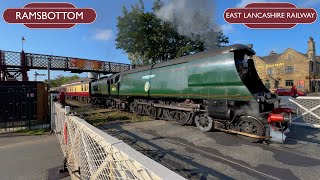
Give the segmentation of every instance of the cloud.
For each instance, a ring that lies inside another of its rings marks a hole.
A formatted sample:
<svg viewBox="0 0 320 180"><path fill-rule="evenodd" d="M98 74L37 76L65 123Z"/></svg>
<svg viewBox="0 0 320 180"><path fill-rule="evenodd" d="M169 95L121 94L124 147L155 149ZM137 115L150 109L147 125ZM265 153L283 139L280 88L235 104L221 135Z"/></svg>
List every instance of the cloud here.
<svg viewBox="0 0 320 180"><path fill-rule="evenodd" d="M240 0L240 2L235 6L238 7L243 7L250 3L255 2L286 2L282 0ZM297 4L298 7L310 7L320 4L320 0L306 0L302 1L298 3Z"/></svg>
<svg viewBox="0 0 320 180"><path fill-rule="evenodd" d="M284 0L241 0L241 2L240 2L235 6L238 7L243 7L250 3L255 2L273 2L278 1L282 2ZM313 0L309 0L311 1Z"/></svg>
<svg viewBox="0 0 320 180"><path fill-rule="evenodd" d="M309 7L316 6L314 5L320 4L320 1L318 0L304 0L303 2L299 3L299 7Z"/></svg>
<svg viewBox="0 0 320 180"><path fill-rule="evenodd" d="M91 39L97 40L100 41L107 41L113 38L113 31L110 29L96 29L94 33L91 35Z"/></svg>
<svg viewBox="0 0 320 180"><path fill-rule="evenodd" d="M234 26L231 24L224 24L220 26L220 28L224 34L227 34L233 31L234 30Z"/></svg>

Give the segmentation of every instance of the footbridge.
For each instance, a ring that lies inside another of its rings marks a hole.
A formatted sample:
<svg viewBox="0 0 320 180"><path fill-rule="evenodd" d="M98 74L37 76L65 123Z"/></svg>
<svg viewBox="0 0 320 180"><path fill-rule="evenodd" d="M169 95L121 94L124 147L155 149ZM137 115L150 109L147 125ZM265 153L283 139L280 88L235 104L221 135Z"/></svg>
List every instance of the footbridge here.
<svg viewBox="0 0 320 180"><path fill-rule="evenodd" d="M82 58L69 57L50 55L29 53L23 52L25 51L20 52L8 51L0 50L0 81L4 81L9 78L13 78L22 77L22 81L28 81L28 77L27 72L32 69L45 70L56 70L69 71L73 73L90 72L95 72L105 74L122 72L123 71L132 69L134 66L129 64L112 62L108 61L95 60L91 60Z"/></svg>

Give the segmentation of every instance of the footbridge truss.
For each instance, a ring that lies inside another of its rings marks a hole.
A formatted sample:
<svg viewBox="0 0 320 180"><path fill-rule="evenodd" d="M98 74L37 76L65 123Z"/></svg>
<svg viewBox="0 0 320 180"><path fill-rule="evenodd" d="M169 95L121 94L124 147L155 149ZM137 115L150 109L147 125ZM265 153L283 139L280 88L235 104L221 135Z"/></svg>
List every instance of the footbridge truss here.
<svg viewBox="0 0 320 180"><path fill-rule="evenodd" d="M120 72L134 68L134 65L104 61L94 60L79 58L68 57L58 56L39 54L21 52L5 51L0 50L0 81L5 81L12 78L15 79L18 77L22 77L22 81L28 81L28 77L27 72L32 69L45 70L54 70L69 71L73 73L90 72L102 73L103 74L116 73Z"/></svg>

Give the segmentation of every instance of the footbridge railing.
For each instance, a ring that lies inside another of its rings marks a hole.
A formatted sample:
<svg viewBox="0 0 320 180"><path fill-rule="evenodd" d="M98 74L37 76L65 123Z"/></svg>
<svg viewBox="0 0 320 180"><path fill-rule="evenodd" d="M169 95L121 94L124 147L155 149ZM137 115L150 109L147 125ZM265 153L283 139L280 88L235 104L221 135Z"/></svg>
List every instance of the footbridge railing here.
<svg viewBox="0 0 320 180"><path fill-rule="evenodd" d="M300 125L308 126L318 128L320 128L320 97L310 96L300 96L302 97L293 98L283 97L282 100L282 105L289 107L294 110L296 114L295 115L292 120L293 124Z"/></svg>
<svg viewBox="0 0 320 180"><path fill-rule="evenodd" d="M60 144L65 158L68 169L72 179L174 179L176 180L184 178L137 151L132 148L120 140L113 137L86 122L86 121L75 116L68 114L69 107L62 108L60 103L53 103L52 112L53 118L52 125Z"/></svg>

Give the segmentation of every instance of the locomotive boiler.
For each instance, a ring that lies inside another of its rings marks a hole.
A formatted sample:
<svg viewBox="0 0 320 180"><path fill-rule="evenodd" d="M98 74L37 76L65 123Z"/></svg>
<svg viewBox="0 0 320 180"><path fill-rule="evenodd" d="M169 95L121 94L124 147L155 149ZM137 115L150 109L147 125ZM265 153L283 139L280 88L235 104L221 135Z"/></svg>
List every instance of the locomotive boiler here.
<svg viewBox="0 0 320 180"><path fill-rule="evenodd" d="M100 79L90 82L89 90L91 102L109 107L127 110L140 115L147 115L153 118L174 121L181 125L190 125L195 124L200 130L205 131L218 130L238 134L259 140L269 139L270 128L273 131L283 132L289 125L292 110L284 108L279 108L280 99L276 95L269 92L260 79L256 71L253 60L251 58L255 53L251 46L238 44L230 46L207 51L151 65L141 67L115 74L110 77Z"/></svg>

